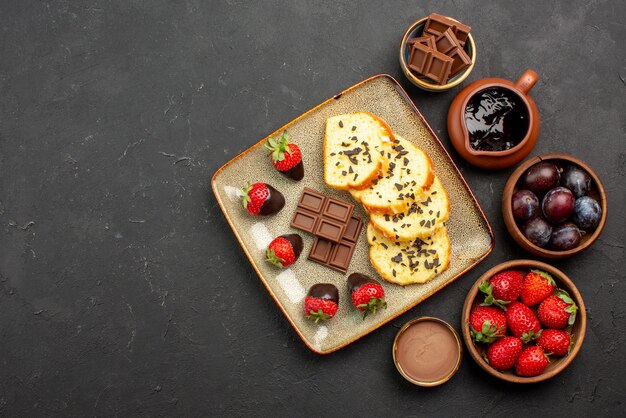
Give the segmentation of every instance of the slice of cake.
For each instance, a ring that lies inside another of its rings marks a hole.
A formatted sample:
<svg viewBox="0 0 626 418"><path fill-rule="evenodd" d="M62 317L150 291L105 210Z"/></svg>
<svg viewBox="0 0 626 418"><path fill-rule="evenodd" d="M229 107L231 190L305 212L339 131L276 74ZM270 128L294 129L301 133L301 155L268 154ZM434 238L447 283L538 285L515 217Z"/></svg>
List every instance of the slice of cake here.
<svg viewBox="0 0 626 418"><path fill-rule="evenodd" d="M383 144L394 140L393 134L387 124L379 118L366 112L356 113L334 116L327 119L324 141L324 179L326 184L331 187L344 190L368 187L380 174L383 162L383 156L381 152Z"/></svg>
<svg viewBox="0 0 626 418"><path fill-rule="evenodd" d="M420 195L419 199L411 203L410 206L403 211L395 214L370 213L370 220L373 226L382 233L391 239L397 241L409 241L419 238L425 238L430 236L448 219L450 211L450 204L447 193L438 177L435 176L434 181L430 188Z"/></svg>
<svg viewBox="0 0 626 418"><path fill-rule="evenodd" d="M425 283L446 269L449 265L451 253L451 247L446 227L442 226L437 229L433 235L424 239L416 239L412 241L402 242L390 240L369 223L367 233L368 241L370 245L370 261L379 274L387 281L401 285L405 285L417 283Z"/></svg>
<svg viewBox="0 0 626 418"><path fill-rule="evenodd" d="M396 135L392 142L383 144L382 155L384 159L383 166L383 174L381 178L375 179L369 187L359 190L349 190L354 198L365 206L366 210L372 213L384 213L391 214L408 210L412 203L421 198L423 192L429 188L433 182L434 175L432 162L426 153L412 143Z"/></svg>

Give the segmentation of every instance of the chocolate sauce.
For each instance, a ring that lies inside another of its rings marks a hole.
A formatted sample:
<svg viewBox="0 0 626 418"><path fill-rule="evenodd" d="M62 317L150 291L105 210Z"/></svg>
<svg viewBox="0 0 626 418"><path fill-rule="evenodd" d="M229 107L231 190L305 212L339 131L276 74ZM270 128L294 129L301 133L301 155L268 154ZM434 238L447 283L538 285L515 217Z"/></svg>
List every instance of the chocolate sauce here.
<svg viewBox="0 0 626 418"><path fill-rule="evenodd" d="M290 178L294 180L299 181L304 177L304 168L303 163L301 160L297 165L286 171L282 172L281 173Z"/></svg>
<svg viewBox="0 0 626 418"><path fill-rule="evenodd" d="M287 235L282 235L280 236L288 241L289 241L294 251L295 259L297 260L303 248L303 241L301 237L297 234L285 234Z"/></svg>
<svg viewBox="0 0 626 418"><path fill-rule="evenodd" d="M324 299L332 301L338 304L339 300L339 296L337 287L332 284L324 283L320 283L312 286L307 295L319 299Z"/></svg>
<svg viewBox="0 0 626 418"><path fill-rule="evenodd" d="M278 212L284 207L285 203L285 199L283 195L269 184L266 184L269 193L262 205L259 214L262 215L270 215Z"/></svg>
<svg viewBox="0 0 626 418"><path fill-rule="evenodd" d="M369 283L376 284L380 284L375 280L370 278L360 273L353 273L347 278L348 288L351 294L352 293L362 286Z"/></svg>
<svg viewBox="0 0 626 418"><path fill-rule="evenodd" d="M423 319L415 322L409 326L398 336L395 351L395 358L401 369L412 379L423 384L428 384L432 385L442 383L453 374L458 366L461 357L459 346L454 333L446 326L436 320Z"/></svg>
<svg viewBox="0 0 626 418"><path fill-rule="evenodd" d="M529 115L527 107L520 97L509 89L501 87L490 87L476 93L469 99L465 111L465 124L469 134L471 147L475 150L484 151L502 151L510 149L519 144L526 135L529 129Z"/></svg>

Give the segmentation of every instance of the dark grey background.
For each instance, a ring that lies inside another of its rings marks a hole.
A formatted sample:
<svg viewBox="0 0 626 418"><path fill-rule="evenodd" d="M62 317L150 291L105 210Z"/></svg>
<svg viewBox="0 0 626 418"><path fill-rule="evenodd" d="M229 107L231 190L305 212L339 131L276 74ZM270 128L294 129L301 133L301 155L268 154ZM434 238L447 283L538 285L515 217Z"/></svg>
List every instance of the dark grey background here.
<svg viewBox="0 0 626 418"><path fill-rule="evenodd" d="M3 1L0 10L0 415L80 415L369 416L529 414L615 416L624 410L626 395L624 249L624 201L626 101L626 4L622 1L503 2L331 1L20 1ZM404 30L414 20L435 11L453 16L472 26L478 49L477 65L466 83L489 75L513 79L530 67L542 77L532 92L540 110L542 132L533 154L564 151L586 160L603 179L610 201L610 218L598 243L575 259L553 263L574 278L588 306L589 322L584 347L569 369L550 381L529 387L509 386L488 377L467 355L458 374L444 386L428 390L412 386L397 374L391 360L391 343L399 325L419 315L435 315L458 326L464 295L477 276L498 262L528 256L515 245L504 230L500 212L500 194L511 169L492 174L472 168L454 156L492 224L497 239L493 255L460 280L390 324L335 354L321 357L310 352L287 323L246 260L210 191L210 177L222 163L324 99L367 77L384 71L399 79L447 148L451 149L445 122L449 103L460 88L443 94L428 94L408 85L397 64L397 48Z"/></svg>

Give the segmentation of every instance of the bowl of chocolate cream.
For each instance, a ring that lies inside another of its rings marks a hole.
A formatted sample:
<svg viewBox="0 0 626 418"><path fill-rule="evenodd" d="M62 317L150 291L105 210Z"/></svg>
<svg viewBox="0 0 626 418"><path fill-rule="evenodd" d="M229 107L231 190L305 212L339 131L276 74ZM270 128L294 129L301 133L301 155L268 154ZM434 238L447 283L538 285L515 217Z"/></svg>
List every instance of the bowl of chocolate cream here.
<svg viewBox="0 0 626 418"><path fill-rule="evenodd" d="M535 103L529 93L538 80L537 72L527 69L515 83L499 78L486 78L473 82L462 90L452 101L448 114L448 133L454 147L459 154L472 165L489 170L501 170L515 165L527 156L534 147L539 133L539 114Z"/></svg>
<svg viewBox="0 0 626 418"><path fill-rule="evenodd" d="M449 380L459 368L462 355L462 347L461 340L457 332L445 321L432 317L421 317L412 320L405 324L398 332L395 338L392 351L394 363L399 373L407 380L416 385L428 387L440 385Z"/></svg>

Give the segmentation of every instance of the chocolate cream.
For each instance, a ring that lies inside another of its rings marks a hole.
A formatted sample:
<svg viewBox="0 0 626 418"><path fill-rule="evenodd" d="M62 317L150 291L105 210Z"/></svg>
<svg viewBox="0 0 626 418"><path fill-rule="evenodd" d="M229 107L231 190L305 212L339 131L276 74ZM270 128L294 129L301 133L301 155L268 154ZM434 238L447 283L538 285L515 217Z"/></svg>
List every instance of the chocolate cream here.
<svg viewBox="0 0 626 418"><path fill-rule="evenodd" d="M270 185L266 184L268 191L268 195L262 205L259 214L267 216L278 212L284 207L285 203L285 198L280 192Z"/></svg>
<svg viewBox="0 0 626 418"><path fill-rule="evenodd" d="M460 351L456 338L450 329L444 325L433 320L422 320L414 323L404 330L398 339L396 349L396 360L404 372L415 381L427 383L433 383L446 378L454 371L460 356Z"/></svg>

